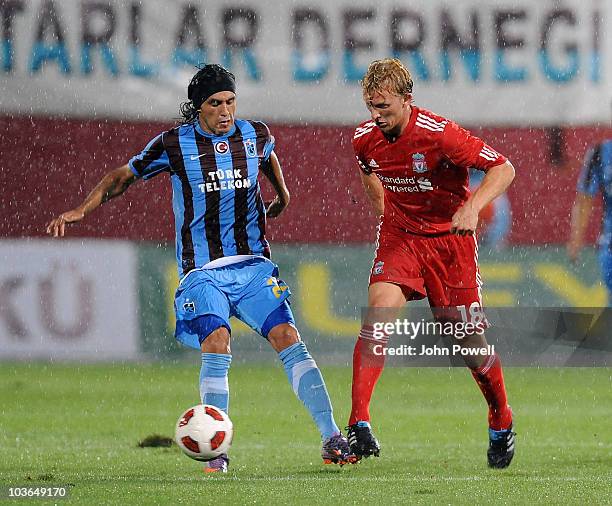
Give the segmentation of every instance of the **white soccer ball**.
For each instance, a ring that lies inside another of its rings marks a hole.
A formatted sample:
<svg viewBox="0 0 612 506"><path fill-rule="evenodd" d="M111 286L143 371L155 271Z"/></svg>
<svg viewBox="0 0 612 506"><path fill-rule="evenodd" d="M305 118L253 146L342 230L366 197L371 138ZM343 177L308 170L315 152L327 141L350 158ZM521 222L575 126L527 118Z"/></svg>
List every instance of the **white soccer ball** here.
<svg viewBox="0 0 612 506"><path fill-rule="evenodd" d="M175 437L176 443L187 456L199 461L209 461L228 451L231 445L233 434L233 424L225 412L215 406L199 404L185 411L179 419L176 426Z"/></svg>

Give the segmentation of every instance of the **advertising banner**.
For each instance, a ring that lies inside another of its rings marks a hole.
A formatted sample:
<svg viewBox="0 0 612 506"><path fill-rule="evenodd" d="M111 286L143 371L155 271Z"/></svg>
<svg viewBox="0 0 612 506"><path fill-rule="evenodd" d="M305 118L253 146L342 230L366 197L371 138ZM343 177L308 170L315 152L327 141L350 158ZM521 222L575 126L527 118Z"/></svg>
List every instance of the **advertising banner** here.
<svg viewBox="0 0 612 506"><path fill-rule="evenodd" d="M565 328L578 318L592 313L599 315L607 303L606 291L600 280L596 252L590 248L583 254L580 266L570 264L561 248L514 247L503 251L482 250L479 255L481 275L484 281L483 302L494 328L486 331L503 350L509 350L525 365L525 352L518 354L516 349L527 342L525 350L537 349L542 355L538 363L542 365L562 365L588 333L567 340ZM272 259L280 266L280 277L290 286L292 308L300 334L307 343L315 343L318 357L332 362L350 357L355 340L359 334L362 314L367 302L368 279L373 257L373 246L273 246ZM173 249L142 245L140 249L140 273L139 278L143 351L151 356L166 357L188 351L174 340L174 294L178 281ZM237 319L232 318L233 351L235 360L250 360L263 356L274 356L266 341ZM409 303L407 313L413 322L432 319L427 300ZM612 349L597 345L596 352L591 351L581 364L592 363L592 354L605 350L607 359L612 361ZM609 310L601 321L611 322L612 314ZM424 365L441 365L438 361Z"/></svg>
<svg viewBox="0 0 612 506"><path fill-rule="evenodd" d="M124 122L117 120L87 120L19 117L0 119L0 184L9 197L0 201L0 237L46 236L46 225L53 216L80 202L108 171L124 164L158 133L172 127L172 123ZM278 154L292 201L280 218L268 221L266 235L273 243L302 244L306 243L355 244L374 243L377 219L363 189L351 143L355 126L269 125L277 143L274 151ZM559 145L545 128L490 127L473 131L496 150L509 158L516 169L516 178L505 196L499 198L480 215L480 240L517 245L565 244L569 237L571 212L581 166L590 146L606 138L612 138L612 128L582 127L567 127L561 130L562 151L560 159L552 158ZM113 200L68 229L71 237L101 238L166 243L175 239L170 178L163 174L144 183L137 183L121 197ZM601 228L601 200L598 195L586 238L590 245L596 240ZM271 200L275 194L264 176L260 176L264 200ZM482 172L473 170L470 176L473 189ZM29 205L33 194L40 195L40 205ZM124 216L120 227L116 226L117 216ZM25 143L24 132L34 133Z"/></svg>
<svg viewBox="0 0 612 506"><path fill-rule="evenodd" d="M109 360L125 360L137 358L139 349L138 299L135 278L137 264L135 247L126 242L109 241L47 240L2 240L0 247L0 359Z"/></svg>
<svg viewBox="0 0 612 506"><path fill-rule="evenodd" d="M355 123L367 118L358 83L371 59L394 56L405 61L415 78L414 96L418 104L462 122L474 124L584 124L609 121L612 92L610 2L579 0L536 2L528 0L416 0L411 2L350 0L332 1L239 0L230 3L175 0L120 1L114 0L1 0L0 13L3 28L0 55L0 110L6 112L167 120L176 116L195 64L218 61L237 74L241 115L283 122Z"/></svg>

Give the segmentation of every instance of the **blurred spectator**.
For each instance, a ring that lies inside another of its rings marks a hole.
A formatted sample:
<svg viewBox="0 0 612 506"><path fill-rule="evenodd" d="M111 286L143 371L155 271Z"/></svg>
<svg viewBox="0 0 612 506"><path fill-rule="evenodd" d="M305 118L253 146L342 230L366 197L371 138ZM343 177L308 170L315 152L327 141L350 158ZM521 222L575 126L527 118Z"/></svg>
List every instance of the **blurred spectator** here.
<svg viewBox="0 0 612 506"><path fill-rule="evenodd" d="M603 279L608 291L608 303L609 307L612 300L612 139L608 139L590 148L585 158L582 170L578 180L577 193L572 212L570 238L567 247L568 256L573 263L577 261L583 246L585 233L593 207L593 199L599 192L603 199L603 220L601 233L598 242L600 250L599 255L600 265Z"/></svg>

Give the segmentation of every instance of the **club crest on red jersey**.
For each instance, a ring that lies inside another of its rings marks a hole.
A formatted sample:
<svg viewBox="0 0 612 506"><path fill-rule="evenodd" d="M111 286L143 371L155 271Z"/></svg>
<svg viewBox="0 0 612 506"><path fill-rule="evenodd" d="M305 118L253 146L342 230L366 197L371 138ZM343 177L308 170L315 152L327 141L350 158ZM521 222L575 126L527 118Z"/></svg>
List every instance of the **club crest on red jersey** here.
<svg viewBox="0 0 612 506"><path fill-rule="evenodd" d="M414 153L412 156L412 161L413 171L417 173L424 173L428 171L428 168L425 160L425 156L420 153Z"/></svg>

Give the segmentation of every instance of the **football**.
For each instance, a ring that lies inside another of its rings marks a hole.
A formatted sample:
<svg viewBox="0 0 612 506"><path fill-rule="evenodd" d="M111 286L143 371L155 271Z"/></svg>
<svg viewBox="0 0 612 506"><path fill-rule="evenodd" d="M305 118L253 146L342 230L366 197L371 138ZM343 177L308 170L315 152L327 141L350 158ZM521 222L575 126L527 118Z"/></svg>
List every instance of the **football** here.
<svg viewBox="0 0 612 506"><path fill-rule="evenodd" d="M176 425L175 438L177 444L187 456L199 461L209 461L227 452L231 445L233 434L233 425L228 415L220 409L214 406L199 404L185 411L180 417Z"/></svg>

